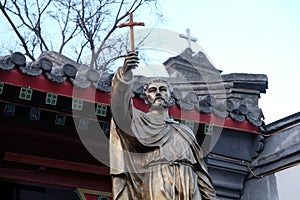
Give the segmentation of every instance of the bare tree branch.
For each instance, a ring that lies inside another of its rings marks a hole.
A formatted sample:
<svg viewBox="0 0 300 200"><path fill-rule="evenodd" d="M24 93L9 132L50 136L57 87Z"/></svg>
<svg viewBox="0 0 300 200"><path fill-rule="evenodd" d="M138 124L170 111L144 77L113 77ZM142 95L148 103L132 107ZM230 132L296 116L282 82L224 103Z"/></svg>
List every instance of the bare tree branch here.
<svg viewBox="0 0 300 200"><path fill-rule="evenodd" d="M125 20L130 12L138 12L144 4L146 6L155 4L158 0L96 0L92 1L80 0L49 0L45 1L33 0L25 0L21 1L15 0L5 0L1 7L2 14L6 13L6 20L10 25L17 36L20 43L29 57L34 61L34 55L42 52L51 50L61 53L67 52L70 57L80 63L84 57L91 56L90 67L97 68L101 65L103 70L107 69L118 58L122 57L127 48L127 42L123 41L113 37L116 32L118 24Z"/></svg>
<svg viewBox="0 0 300 200"><path fill-rule="evenodd" d="M8 21L9 23L12 27L14 31L20 40L25 51L25 55L27 55L30 59L34 61L35 59L31 53L30 52L27 45L25 40L22 36L13 22L7 13L4 6L5 4L3 6L1 2L0 3L0 8L2 12Z"/></svg>
<svg viewBox="0 0 300 200"><path fill-rule="evenodd" d="M62 53L65 46L75 37L81 32L78 31L79 25L78 27L78 23L74 23L74 26L70 25L72 22L71 16L73 4L73 1L71 0L67 0L69 1L57 1L58 5L53 5L58 9L62 7L60 6L62 6L66 8L66 15L64 15L62 14L60 18L59 16L58 18L57 13L51 14L53 13L49 12L49 15L59 24L61 37L61 44L58 51L60 53Z"/></svg>
<svg viewBox="0 0 300 200"><path fill-rule="evenodd" d="M129 13L133 12L139 8L142 4L143 0L139 0L138 4L137 1L138 0L135 0L128 11L125 12L122 16L118 18L119 14L120 16L120 12L122 9L123 4L124 6L124 1L121 1L121 3L119 7L119 9L116 16L116 20L115 20L114 24L108 32L108 33L104 39L103 40L100 46L95 54L95 57L99 57L100 52L103 50L103 47L107 41L109 37L110 37L117 27L117 26L123 19L129 15ZM136 4L137 2L137 6Z"/></svg>
<svg viewBox="0 0 300 200"><path fill-rule="evenodd" d="M50 4L52 0L48 0L48 1L43 9L42 8L43 11L41 13L39 4L36 4L38 10L36 22L35 23L31 17L32 16L29 12L29 9L27 4L27 0L24 0L24 4L23 6L25 11L26 21L25 19L21 11L21 9L18 3L18 1L14 0L12 2L17 12L15 12L10 9L8 10L10 11L18 17L21 21L23 25L24 25L38 37L41 42L39 43L40 45L40 49L42 52L45 48L46 51L49 51L49 49L41 33L41 18L43 13ZM29 21L27 23L26 19L27 20Z"/></svg>
<svg viewBox="0 0 300 200"><path fill-rule="evenodd" d="M80 62L80 59L82 54L85 47L88 43L88 41L86 41L81 47L79 53L78 51L78 56L76 61L79 62Z"/></svg>

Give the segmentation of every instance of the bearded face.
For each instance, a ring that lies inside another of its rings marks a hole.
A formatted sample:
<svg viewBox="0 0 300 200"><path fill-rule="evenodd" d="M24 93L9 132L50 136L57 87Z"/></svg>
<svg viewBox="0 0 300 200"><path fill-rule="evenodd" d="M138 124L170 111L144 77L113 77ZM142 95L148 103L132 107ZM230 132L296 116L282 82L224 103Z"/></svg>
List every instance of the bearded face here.
<svg viewBox="0 0 300 200"><path fill-rule="evenodd" d="M155 108L160 109L158 108L163 108L165 109L169 107L169 102L171 97L171 93L167 83L163 82L154 82L150 83L146 92L146 93L150 108Z"/></svg>

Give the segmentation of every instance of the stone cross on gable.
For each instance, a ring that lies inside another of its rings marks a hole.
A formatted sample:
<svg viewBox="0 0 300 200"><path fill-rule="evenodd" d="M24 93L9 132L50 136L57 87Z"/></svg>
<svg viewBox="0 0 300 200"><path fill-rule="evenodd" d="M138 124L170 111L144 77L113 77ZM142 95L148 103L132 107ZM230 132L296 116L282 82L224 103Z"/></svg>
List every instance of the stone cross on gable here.
<svg viewBox="0 0 300 200"><path fill-rule="evenodd" d="M186 35L184 34L179 34L180 37L186 39L187 39L188 43L188 47L191 48L191 41L194 42L198 41L197 40L197 38L191 36L190 31L190 30L188 27L186 30Z"/></svg>

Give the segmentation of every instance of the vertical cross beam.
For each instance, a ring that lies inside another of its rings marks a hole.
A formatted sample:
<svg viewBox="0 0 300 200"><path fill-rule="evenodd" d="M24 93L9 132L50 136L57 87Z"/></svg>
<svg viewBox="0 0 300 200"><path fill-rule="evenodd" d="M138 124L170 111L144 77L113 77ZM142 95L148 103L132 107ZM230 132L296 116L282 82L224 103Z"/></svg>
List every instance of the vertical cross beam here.
<svg viewBox="0 0 300 200"><path fill-rule="evenodd" d="M182 34L179 34L180 37L186 39L187 39L188 43L188 47L191 48L191 42L196 42L197 40L197 38L191 36L190 31L190 30L188 27L186 30L186 35Z"/></svg>
<svg viewBox="0 0 300 200"><path fill-rule="evenodd" d="M120 24L118 27L121 28L129 26L130 28L131 45L131 51L135 51L134 40L134 26L142 26L146 25L142 22L134 22L133 19L133 15L134 14L130 13L130 21L127 23Z"/></svg>

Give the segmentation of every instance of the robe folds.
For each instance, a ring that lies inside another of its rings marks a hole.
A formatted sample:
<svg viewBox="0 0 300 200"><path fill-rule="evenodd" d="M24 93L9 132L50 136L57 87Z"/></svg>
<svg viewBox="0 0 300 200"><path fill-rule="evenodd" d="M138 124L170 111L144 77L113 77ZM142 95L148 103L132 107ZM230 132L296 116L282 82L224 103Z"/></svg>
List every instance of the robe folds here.
<svg viewBox="0 0 300 200"><path fill-rule="evenodd" d="M126 76L122 76L119 70L113 81L113 87L111 99L111 107L113 118L111 123L110 144L110 164L113 186L113 199L118 200L169 200L173 199L180 200L201 200L216 199L215 192L204 161L201 149L197 142L193 133L188 127L175 121L171 118L164 119L158 118L151 113L145 113L135 108L132 102L132 88L133 82L131 72Z"/></svg>

